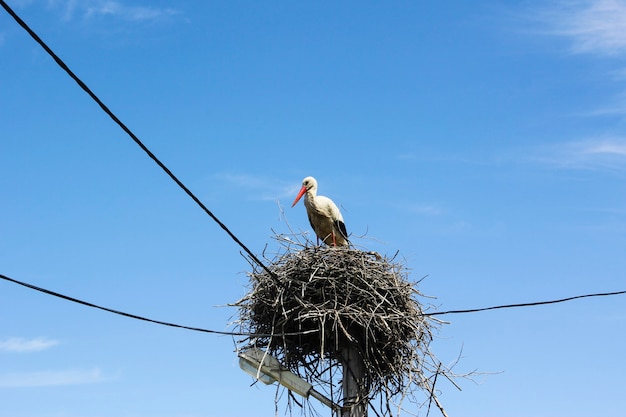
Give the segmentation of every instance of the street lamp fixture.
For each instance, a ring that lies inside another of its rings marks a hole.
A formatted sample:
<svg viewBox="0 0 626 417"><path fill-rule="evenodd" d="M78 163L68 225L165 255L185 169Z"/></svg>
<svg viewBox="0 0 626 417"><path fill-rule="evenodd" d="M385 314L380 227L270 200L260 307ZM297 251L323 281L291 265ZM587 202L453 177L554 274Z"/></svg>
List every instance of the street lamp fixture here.
<svg viewBox="0 0 626 417"><path fill-rule="evenodd" d="M312 396L335 411L340 410L340 406L334 403L329 399L314 389L312 385L303 379L296 375L280 364L278 360L261 349L255 348L251 348L239 353L239 365L242 370L254 378L268 385L277 382L292 391L306 398Z"/></svg>

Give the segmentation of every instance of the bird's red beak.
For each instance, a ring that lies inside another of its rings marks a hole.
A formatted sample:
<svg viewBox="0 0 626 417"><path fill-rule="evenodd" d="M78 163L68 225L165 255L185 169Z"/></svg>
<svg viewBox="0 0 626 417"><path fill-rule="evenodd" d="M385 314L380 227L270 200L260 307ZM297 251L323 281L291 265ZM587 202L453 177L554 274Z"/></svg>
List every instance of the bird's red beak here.
<svg viewBox="0 0 626 417"><path fill-rule="evenodd" d="M300 190L294 201L292 205L293 208L305 193L307 190L306 186L303 186Z"/></svg>

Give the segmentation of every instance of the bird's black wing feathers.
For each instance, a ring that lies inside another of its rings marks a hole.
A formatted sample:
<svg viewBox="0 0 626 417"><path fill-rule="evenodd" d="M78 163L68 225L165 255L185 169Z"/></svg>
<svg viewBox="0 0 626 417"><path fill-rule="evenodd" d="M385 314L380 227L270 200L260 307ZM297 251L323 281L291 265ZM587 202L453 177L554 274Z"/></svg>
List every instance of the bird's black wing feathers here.
<svg viewBox="0 0 626 417"><path fill-rule="evenodd" d="M345 240L348 241L348 236L347 232L346 227L343 221L339 220L335 220L334 223L336 227L339 231Z"/></svg>

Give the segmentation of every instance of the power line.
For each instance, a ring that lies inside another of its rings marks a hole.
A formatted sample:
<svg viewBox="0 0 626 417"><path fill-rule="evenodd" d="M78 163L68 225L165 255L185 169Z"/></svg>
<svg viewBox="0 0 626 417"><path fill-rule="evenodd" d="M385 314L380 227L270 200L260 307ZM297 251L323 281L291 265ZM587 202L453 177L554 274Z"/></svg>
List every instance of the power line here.
<svg viewBox="0 0 626 417"><path fill-rule="evenodd" d="M451 310L439 312L427 313L423 314L426 316L432 316L450 314L455 314L479 312L484 311L500 309L513 308L536 306L550 304L560 303L582 298L595 297L619 295L626 294L626 291L619 291L617 292L601 293L580 295L556 300L524 303L493 306L489 307L461 310Z"/></svg>
<svg viewBox="0 0 626 417"><path fill-rule="evenodd" d="M147 155L209 216L249 255L251 259L261 267L278 283L278 277L270 270L231 232L227 226L223 223L202 203L198 197L194 194L172 173L170 169L153 154L147 147L100 99L52 50L12 9L8 6L4 0L0 0L0 3L7 12L54 60L79 86L82 90L86 92L100 107Z"/></svg>
<svg viewBox="0 0 626 417"><path fill-rule="evenodd" d="M273 334L262 334L239 332L234 332L220 331L201 328L182 325L148 318L101 306L69 296L21 281L8 277L0 273L0 278L36 291L68 301L129 318L165 326L177 328L199 332L222 335L235 336L262 337L283 336L291 336L307 334L315 331L307 331L295 333Z"/></svg>
<svg viewBox="0 0 626 417"><path fill-rule="evenodd" d="M53 291L11 278L0 273L0 278L36 291L68 301L122 316L165 326L200 332L223 335L258 337L262 337L296 335L311 333L315 331L308 331L299 333L279 334L259 334L235 332L218 331L176 324L148 318L101 306ZM440 315L470 313L491 310L510 308L526 307L550 304L560 303L577 299L593 297L620 295L626 294L626 290L617 292L601 293L581 295L555 300L494 306L490 307L461 310L453 310L429 313L425 313L424 316L433 316Z"/></svg>

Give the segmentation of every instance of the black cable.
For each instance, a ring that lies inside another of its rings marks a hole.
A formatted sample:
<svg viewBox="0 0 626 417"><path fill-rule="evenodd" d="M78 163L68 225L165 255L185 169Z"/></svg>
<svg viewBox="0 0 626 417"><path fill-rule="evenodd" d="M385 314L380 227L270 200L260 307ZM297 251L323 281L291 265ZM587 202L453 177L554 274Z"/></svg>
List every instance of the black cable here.
<svg viewBox="0 0 626 417"><path fill-rule="evenodd" d="M148 318L97 305L86 301L81 300L21 281L8 277L0 273L0 278L39 292L89 307L97 309L134 319L171 327L200 332L222 335L237 336L257 337L290 336L301 335L314 332L315 330L295 333L275 334L261 334L238 332L231 332L212 330L202 328L186 326L173 323L150 319Z"/></svg>
<svg viewBox="0 0 626 417"><path fill-rule="evenodd" d="M558 303L569 301L577 299L590 297L609 296L626 294L626 291L619 291L617 292L601 293L581 295L555 300L525 303L504 305L494 306L482 308L459 310L453 310L429 313L425 313L424 316L432 316L450 314L455 314L479 312L483 311L499 309L534 306Z"/></svg>
<svg viewBox="0 0 626 417"><path fill-rule="evenodd" d="M52 296L83 305L127 317L166 326L201 332L225 335L263 337L280 336L295 335L311 333L311 331L289 334L259 334L243 333L219 331L181 325L155 320L132 314L100 306L62 294L24 282L0 274L0 278L5 280ZM468 313L499 309L534 306L558 303L569 301L576 299L591 297L619 295L626 294L626 291L590 294L576 296L555 300L526 303L495 306L483 308L460 310L453 310L429 313L424 313L424 316L434 316L439 315Z"/></svg>
<svg viewBox="0 0 626 417"><path fill-rule="evenodd" d="M140 140L98 97L47 45L7 4L4 0L0 0L0 4L13 18L55 61L101 108L116 124L118 124L145 153L208 215L249 255L251 259L261 267L279 284L279 280L275 273L269 270L225 225L164 165Z"/></svg>

